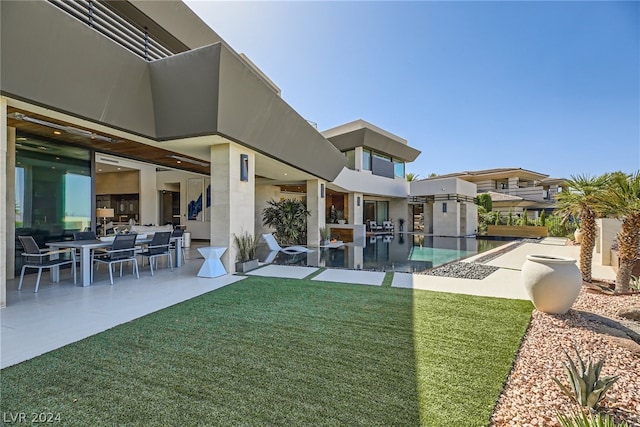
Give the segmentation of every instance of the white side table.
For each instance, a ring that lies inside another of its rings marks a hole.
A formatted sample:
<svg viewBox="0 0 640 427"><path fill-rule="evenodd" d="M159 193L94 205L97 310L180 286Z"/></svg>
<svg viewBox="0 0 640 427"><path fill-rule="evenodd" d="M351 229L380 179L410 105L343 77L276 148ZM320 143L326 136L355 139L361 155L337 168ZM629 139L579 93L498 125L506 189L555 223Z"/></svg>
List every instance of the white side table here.
<svg viewBox="0 0 640 427"><path fill-rule="evenodd" d="M200 277L209 277L209 278L222 276L227 274L227 273L220 259L221 257L227 249L226 247L211 247L199 247L197 249L204 258L204 262L197 275Z"/></svg>

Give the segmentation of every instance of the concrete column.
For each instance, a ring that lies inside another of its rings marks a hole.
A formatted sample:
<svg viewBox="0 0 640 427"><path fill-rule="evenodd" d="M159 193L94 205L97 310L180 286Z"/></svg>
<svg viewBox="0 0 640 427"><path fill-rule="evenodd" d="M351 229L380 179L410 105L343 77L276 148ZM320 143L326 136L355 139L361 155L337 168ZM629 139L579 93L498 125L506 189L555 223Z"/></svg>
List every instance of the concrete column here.
<svg viewBox="0 0 640 427"><path fill-rule="evenodd" d="M519 178L515 177L512 177L508 178L508 194L511 195L517 195L519 190Z"/></svg>
<svg viewBox="0 0 640 427"><path fill-rule="evenodd" d="M307 180L307 209L312 213L307 219L307 245L312 246L318 246L320 243L319 228L326 225L325 211L326 189L326 182L322 180L315 179L311 180Z"/></svg>
<svg viewBox="0 0 640 427"><path fill-rule="evenodd" d="M139 210L140 214L139 219L139 224L157 224L160 217L158 210L159 209L158 190L156 172L156 165L141 165L139 168L140 189L139 198Z"/></svg>
<svg viewBox="0 0 640 427"><path fill-rule="evenodd" d="M234 143L211 145L211 190L212 204L211 227L211 245L228 247L221 259L228 273L234 273L237 250L233 243L233 236L246 232L254 234L255 196L255 152ZM247 181L241 181L241 155L246 155L248 163Z"/></svg>
<svg viewBox="0 0 640 427"><path fill-rule="evenodd" d="M594 250L594 260L604 266L611 265L611 252L610 250L618 232L620 231L622 223L619 219L602 218L596 220L597 231L596 244Z"/></svg>
<svg viewBox="0 0 640 427"><path fill-rule="evenodd" d="M363 148L361 147L356 147L355 150L355 170L357 171L361 171L362 169L363 159Z"/></svg>
<svg viewBox="0 0 640 427"><path fill-rule="evenodd" d="M350 224L359 225L363 224L363 220L364 200L363 193L348 193L348 203L349 217L348 219Z"/></svg>
<svg viewBox="0 0 640 427"><path fill-rule="evenodd" d="M6 184L6 257L7 279L15 278L15 266L16 216L16 145L16 129L8 126L7 131Z"/></svg>
<svg viewBox="0 0 640 427"><path fill-rule="evenodd" d="M0 200L7 201L7 177L8 173L7 156L7 147L8 133L6 117L7 113L7 101L3 96L0 100ZM0 307L6 307L6 302L7 258L7 244L8 240L7 231L8 218L0 222L0 242L5 242L0 244ZM9 213L5 211L5 216Z"/></svg>

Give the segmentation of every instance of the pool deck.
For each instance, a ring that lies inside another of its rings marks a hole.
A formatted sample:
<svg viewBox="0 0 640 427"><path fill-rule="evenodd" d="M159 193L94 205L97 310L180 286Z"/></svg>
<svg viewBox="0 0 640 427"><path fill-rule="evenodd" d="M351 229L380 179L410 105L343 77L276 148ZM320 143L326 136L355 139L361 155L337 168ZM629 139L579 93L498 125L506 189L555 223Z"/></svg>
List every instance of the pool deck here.
<svg viewBox="0 0 640 427"><path fill-rule="evenodd" d="M187 253L189 262L171 272L164 267L151 277L148 269L142 269L138 281L130 273L116 279L112 287L104 271L100 280L88 287L75 286L64 271L60 283L52 284L44 278L38 293L33 292L33 277L25 278L25 285L21 291L17 290L17 279L7 280L7 307L0 310L0 369L13 365L121 324L244 279L247 276L227 275L212 279L196 277L202 261ZM393 273L392 287L515 299L528 299L520 283L520 270L528 254L557 255L579 259L580 246L562 246L559 242L545 241L541 243L524 243L505 253L501 253L486 263L499 269L482 280L465 279L406 273ZM312 280L364 285L381 286L386 273L357 270L325 269L319 273L317 268L293 266L267 265L250 273L256 276L299 279L312 276ZM610 266L603 266L593 262L593 277L614 280L615 274ZM469 262L492 253L490 251L464 261ZM497 247L496 253L503 252Z"/></svg>

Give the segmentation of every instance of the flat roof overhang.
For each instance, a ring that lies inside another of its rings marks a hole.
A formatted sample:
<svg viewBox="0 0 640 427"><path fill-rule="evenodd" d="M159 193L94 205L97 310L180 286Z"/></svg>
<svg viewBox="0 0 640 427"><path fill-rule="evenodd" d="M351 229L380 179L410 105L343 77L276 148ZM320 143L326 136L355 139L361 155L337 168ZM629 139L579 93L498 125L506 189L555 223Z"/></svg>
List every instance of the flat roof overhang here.
<svg viewBox="0 0 640 427"><path fill-rule="evenodd" d="M219 43L192 50L153 62L147 62L48 3L43 1L2 1L0 5L1 74L0 91L5 96L73 117L158 142L172 141L166 147L177 148L181 141L204 136L215 136L234 142L314 176L332 182L346 164L345 156L266 85L234 51Z"/></svg>
<svg viewBox="0 0 640 427"><path fill-rule="evenodd" d="M353 149L357 147L364 147L389 156L393 158L402 160L406 162L413 162L421 152L405 144L366 127L362 128L338 135L328 137L329 141L337 147L341 151L345 151Z"/></svg>

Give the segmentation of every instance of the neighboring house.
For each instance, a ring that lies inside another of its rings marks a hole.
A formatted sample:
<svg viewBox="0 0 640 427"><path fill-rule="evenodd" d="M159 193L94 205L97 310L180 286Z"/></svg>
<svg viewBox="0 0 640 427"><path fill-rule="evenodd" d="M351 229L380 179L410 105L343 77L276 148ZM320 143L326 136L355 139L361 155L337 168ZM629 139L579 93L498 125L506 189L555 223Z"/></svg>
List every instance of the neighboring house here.
<svg viewBox="0 0 640 427"><path fill-rule="evenodd" d="M414 231L439 236L464 236L476 234L478 224L477 219L478 207L475 201L477 192L476 185L456 177L434 177L410 182L410 208L412 212L412 222L409 228Z"/></svg>
<svg viewBox="0 0 640 427"><path fill-rule="evenodd" d="M511 211L515 214L520 214L526 209L529 217L536 218L544 210L549 215L555 208L556 195L562 190L565 180L561 178L549 178L548 175L519 168L498 168L475 171L467 171L443 175L437 178L446 178L453 177L477 184L477 193L487 193L491 195L494 210L506 214Z"/></svg>
<svg viewBox="0 0 640 427"><path fill-rule="evenodd" d="M6 303L6 278L13 278L21 259L15 243L18 234L34 235L41 244L70 237L72 232L103 222L149 224L185 224L193 239L206 239L213 245L228 247L222 259L227 271L235 272L233 234L265 232L261 219L267 200L288 197L304 197L311 215L308 220L308 245L319 243L319 227L324 226L334 207L336 219L363 228L367 220L408 220L409 186L405 179L405 163L413 161L420 153L400 138L361 120L320 133L280 97L280 89L245 56L237 53L181 1L80 1L0 1L0 161L3 177L0 183L0 197L6 201L5 221L0 221L0 279L0 307ZM98 206L115 209L113 218L95 217Z"/></svg>

